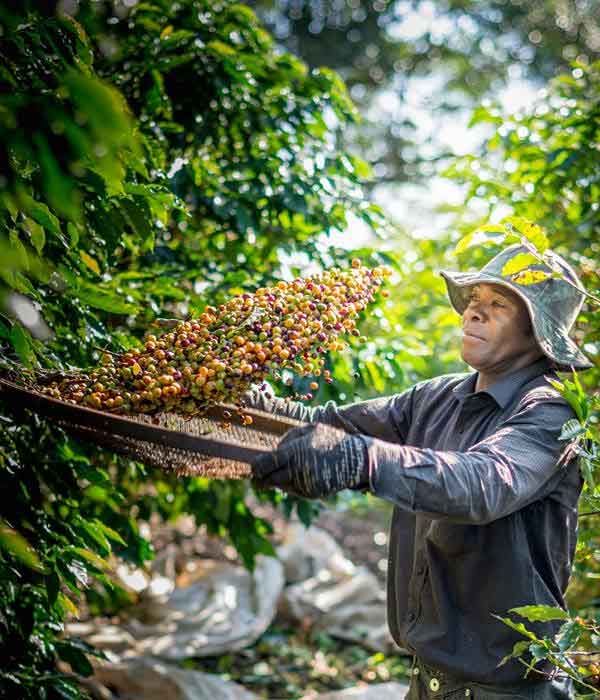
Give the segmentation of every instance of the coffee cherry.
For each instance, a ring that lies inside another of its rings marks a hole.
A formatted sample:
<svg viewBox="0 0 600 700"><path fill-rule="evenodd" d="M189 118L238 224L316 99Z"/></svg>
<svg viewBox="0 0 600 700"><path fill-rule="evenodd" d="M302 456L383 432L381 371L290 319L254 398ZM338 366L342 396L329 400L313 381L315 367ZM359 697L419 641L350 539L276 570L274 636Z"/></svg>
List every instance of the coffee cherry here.
<svg viewBox="0 0 600 700"><path fill-rule="evenodd" d="M57 398L98 409L124 413L130 412L155 413L166 410L187 415L200 413L215 403L229 402L237 407L238 417L246 426L250 424L242 409L242 397L252 384L258 384L266 391L265 379L281 380L281 370L288 369L303 377L320 375L325 361L323 355L329 350L340 350L346 346L342 339L343 334L357 336L360 342L367 342L355 326L358 315L376 296L383 281L391 272L384 267L368 269L355 258L348 269L332 269L307 279L297 278L291 282L279 281L272 287L262 287L253 294L240 294L217 307L207 306L196 320L180 322L160 337L154 334L147 335L142 349L131 349L119 355L104 353L99 366L82 373L75 382L66 378L40 387L40 391ZM322 370L325 383L332 383L331 371ZM318 391L319 383L311 380L309 390ZM309 401L314 396L309 392L298 398Z"/></svg>

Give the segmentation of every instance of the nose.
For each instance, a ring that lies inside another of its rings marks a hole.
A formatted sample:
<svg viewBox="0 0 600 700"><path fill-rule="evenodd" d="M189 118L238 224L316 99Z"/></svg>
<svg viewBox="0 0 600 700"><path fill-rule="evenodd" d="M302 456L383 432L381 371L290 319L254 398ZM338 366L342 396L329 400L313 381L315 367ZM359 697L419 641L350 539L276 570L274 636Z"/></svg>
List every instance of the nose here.
<svg viewBox="0 0 600 700"><path fill-rule="evenodd" d="M471 300L463 313L463 321L475 321L484 322L486 318L486 313L484 308L480 301L475 300Z"/></svg>

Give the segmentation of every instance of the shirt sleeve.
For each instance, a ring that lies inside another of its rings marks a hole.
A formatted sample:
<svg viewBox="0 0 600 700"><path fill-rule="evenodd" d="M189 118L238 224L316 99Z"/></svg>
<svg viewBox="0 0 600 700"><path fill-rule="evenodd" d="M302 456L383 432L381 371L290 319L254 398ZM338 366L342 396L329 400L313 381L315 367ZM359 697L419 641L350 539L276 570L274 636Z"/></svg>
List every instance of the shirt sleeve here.
<svg viewBox="0 0 600 700"><path fill-rule="evenodd" d="M563 398L544 394L528 395L510 418L500 425L497 431L464 452L437 450L387 444L378 439L366 438L368 448L370 489L373 493L407 511L424 514L433 519L444 519L458 523L484 524L506 516L545 496L555 488L564 475L564 470L557 465L566 443L558 440L563 424L575 415Z"/></svg>
<svg viewBox="0 0 600 700"><path fill-rule="evenodd" d="M341 406L330 400L321 406L308 407L299 402L275 397L268 399L259 389L253 389L244 396L248 406L308 423L322 422L354 434L358 433L393 443L405 443L410 425L414 387L401 393L386 397L380 397Z"/></svg>

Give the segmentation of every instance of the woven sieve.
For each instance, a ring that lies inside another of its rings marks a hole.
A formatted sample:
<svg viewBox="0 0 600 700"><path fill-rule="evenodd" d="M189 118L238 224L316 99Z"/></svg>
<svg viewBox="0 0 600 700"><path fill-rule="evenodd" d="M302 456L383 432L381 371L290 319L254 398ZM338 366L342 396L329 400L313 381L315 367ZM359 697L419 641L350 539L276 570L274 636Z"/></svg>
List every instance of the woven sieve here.
<svg viewBox="0 0 600 700"><path fill-rule="evenodd" d="M0 379L0 394L14 405L36 412L58 424L67 431L93 443L153 466L181 475L195 475L209 478L232 479L243 479L251 476L251 462L262 453L275 449L284 433L291 428L302 426L302 422L252 409L244 409L244 414L253 417L252 425L241 425L233 405L217 404L201 417L187 418L171 413L162 413L151 416L142 414L124 416L96 410L56 399L4 379ZM225 420L224 411L229 411L233 416Z"/></svg>

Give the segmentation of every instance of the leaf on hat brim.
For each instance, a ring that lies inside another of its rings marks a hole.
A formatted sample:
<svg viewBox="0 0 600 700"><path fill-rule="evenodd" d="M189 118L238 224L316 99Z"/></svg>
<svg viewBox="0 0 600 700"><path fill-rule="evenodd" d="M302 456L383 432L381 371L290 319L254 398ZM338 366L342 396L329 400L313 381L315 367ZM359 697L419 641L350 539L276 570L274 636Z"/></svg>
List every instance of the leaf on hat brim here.
<svg viewBox="0 0 600 700"><path fill-rule="evenodd" d="M546 279L550 276L550 273L542 271L528 269L513 276L511 281L524 286L536 284Z"/></svg>
<svg viewBox="0 0 600 700"><path fill-rule="evenodd" d="M485 225L471 232L462 238L455 247L454 254L458 255L468 248L478 244L483 245L491 243L500 244L505 236L506 232L503 226L497 225Z"/></svg>
<svg viewBox="0 0 600 700"><path fill-rule="evenodd" d="M519 253L511 258L503 267L501 273L503 275L511 275L521 271L529 266L538 262L536 257L531 253Z"/></svg>
<svg viewBox="0 0 600 700"><path fill-rule="evenodd" d="M501 223L509 225L535 246L538 251L542 253L548 249L550 244L547 236L543 228L523 217L510 216L503 219Z"/></svg>

